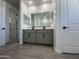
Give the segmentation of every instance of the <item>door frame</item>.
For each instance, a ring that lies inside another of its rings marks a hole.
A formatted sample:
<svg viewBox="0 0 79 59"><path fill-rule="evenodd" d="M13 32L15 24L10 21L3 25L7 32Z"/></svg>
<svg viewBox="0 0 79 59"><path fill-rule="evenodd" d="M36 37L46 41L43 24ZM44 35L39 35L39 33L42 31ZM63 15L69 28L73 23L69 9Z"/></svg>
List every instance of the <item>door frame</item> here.
<svg viewBox="0 0 79 59"><path fill-rule="evenodd" d="M61 9L60 3L61 5L60 1L62 0L56 0L56 20L53 21L55 21L55 25L53 26L55 26L54 33L54 50L58 53L63 53L62 50L61 42L60 33L60 12L61 14L60 9L61 11L60 7ZM23 18L22 20L21 9L21 2L23 1L20 0L20 32L19 39L20 37L19 44L23 44L23 40L22 38L23 34L22 23Z"/></svg>
<svg viewBox="0 0 79 59"><path fill-rule="evenodd" d="M17 25L21 24L19 22L20 21L19 18L20 18L19 15L19 11L9 3L6 1L5 0L6 6L6 23L7 21L6 26L7 24L6 28L6 42L7 44L10 40L10 33L7 33L7 32L11 31L9 29L9 21L10 15L9 17L10 13L9 14L11 8L12 11L18 12L16 13L18 16L18 21L19 24ZM18 40L19 41L19 37L17 38ZM17 27L19 30L19 26ZM18 29L18 33L19 35L19 31ZM20 42L18 42L18 43L19 43Z"/></svg>
<svg viewBox="0 0 79 59"><path fill-rule="evenodd" d="M61 2L60 1L62 0L56 0L56 17L55 24L54 37L54 50L58 53L63 53L62 48L62 43L61 45L62 41L61 43L62 40L60 36L61 34L60 30L61 32L61 25L60 27L61 21L60 15L61 17L60 13L61 15Z"/></svg>

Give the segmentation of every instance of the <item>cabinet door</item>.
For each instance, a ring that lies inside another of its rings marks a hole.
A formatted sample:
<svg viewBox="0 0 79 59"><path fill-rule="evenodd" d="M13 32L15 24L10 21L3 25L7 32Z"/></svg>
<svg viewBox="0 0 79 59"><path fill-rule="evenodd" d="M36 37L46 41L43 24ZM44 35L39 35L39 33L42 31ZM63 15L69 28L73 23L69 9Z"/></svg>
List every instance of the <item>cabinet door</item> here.
<svg viewBox="0 0 79 59"><path fill-rule="evenodd" d="M43 33L41 32L37 32L37 43L44 43L43 37Z"/></svg>
<svg viewBox="0 0 79 59"><path fill-rule="evenodd" d="M43 35L44 36L43 39L45 44L53 44L53 32L47 32L43 33Z"/></svg>
<svg viewBox="0 0 79 59"><path fill-rule="evenodd" d="M25 31L23 36L24 38L24 42L35 43L36 39L35 38L35 32L28 31L30 32L26 31Z"/></svg>
<svg viewBox="0 0 79 59"><path fill-rule="evenodd" d="M30 42L35 43L36 43L36 37L34 36L36 36L35 32L31 32L28 34L30 41ZM30 35L30 36L29 37L29 35Z"/></svg>
<svg viewBox="0 0 79 59"><path fill-rule="evenodd" d="M46 44L53 44L53 32L37 32L37 43Z"/></svg>

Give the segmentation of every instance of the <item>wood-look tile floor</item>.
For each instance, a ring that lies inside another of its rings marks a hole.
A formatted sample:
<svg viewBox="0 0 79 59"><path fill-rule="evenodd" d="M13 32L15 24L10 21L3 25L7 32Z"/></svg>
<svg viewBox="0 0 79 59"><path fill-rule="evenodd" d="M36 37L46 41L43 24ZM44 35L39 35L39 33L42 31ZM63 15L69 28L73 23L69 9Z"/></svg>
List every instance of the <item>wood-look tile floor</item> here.
<svg viewBox="0 0 79 59"><path fill-rule="evenodd" d="M38 45L34 45L27 44L23 45L19 46L19 45L15 48L13 48L10 50L6 52L1 55L0 54L0 59L79 59L79 55L73 55L63 54L59 54L55 53L52 47L48 46ZM1 57L2 56L4 57Z"/></svg>

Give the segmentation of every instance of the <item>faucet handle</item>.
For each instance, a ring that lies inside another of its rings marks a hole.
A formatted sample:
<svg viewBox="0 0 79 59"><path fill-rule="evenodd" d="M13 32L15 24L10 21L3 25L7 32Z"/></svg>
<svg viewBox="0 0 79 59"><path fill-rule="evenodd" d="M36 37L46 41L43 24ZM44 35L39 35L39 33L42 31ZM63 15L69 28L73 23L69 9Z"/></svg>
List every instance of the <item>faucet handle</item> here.
<svg viewBox="0 0 79 59"><path fill-rule="evenodd" d="M46 30L45 26L42 26L44 30L45 28Z"/></svg>
<svg viewBox="0 0 79 59"><path fill-rule="evenodd" d="M32 29L36 28L34 27L36 26L32 26Z"/></svg>

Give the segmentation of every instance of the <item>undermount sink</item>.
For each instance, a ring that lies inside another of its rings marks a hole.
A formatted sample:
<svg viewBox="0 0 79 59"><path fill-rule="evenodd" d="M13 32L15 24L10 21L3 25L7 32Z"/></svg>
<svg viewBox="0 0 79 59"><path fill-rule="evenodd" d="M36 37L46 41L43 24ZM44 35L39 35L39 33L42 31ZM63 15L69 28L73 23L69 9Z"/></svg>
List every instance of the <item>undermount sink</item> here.
<svg viewBox="0 0 79 59"><path fill-rule="evenodd" d="M44 29L45 31L46 27L45 26L37 27L33 26L32 28L33 30L36 29Z"/></svg>
<svg viewBox="0 0 79 59"><path fill-rule="evenodd" d="M43 26L39 27L31 26L33 27L30 27L26 28L32 30L36 29L40 29L44 30L49 29L54 29L52 28Z"/></svg>

